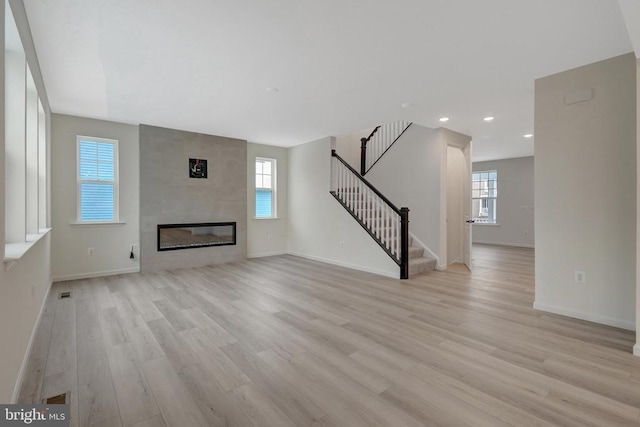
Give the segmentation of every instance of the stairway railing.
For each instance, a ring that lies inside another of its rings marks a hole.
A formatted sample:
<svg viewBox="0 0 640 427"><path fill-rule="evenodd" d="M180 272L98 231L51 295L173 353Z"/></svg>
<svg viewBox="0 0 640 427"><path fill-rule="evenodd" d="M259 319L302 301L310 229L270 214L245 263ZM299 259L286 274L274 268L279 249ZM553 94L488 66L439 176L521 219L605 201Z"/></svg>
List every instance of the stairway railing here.
<svg viewBox="0 0 640 427"><path fill-rule="evenodd" d="M356 220L380 246L400 267L400 279L407 279L409 270L409 232L408 228L409 218L409 211L407 207L398 208L370 183L365 179L332 149L331 156L331 185L330 192L338 201Z"/></svg>
<svg viewBox="0 0 640 427"><path fill-rule="evenodd" d="M410 126L412 122L404 121L398 121L376 127L368 137L361 139L361 158L360 173L363 177L373 166L399 138Z"/></svg>

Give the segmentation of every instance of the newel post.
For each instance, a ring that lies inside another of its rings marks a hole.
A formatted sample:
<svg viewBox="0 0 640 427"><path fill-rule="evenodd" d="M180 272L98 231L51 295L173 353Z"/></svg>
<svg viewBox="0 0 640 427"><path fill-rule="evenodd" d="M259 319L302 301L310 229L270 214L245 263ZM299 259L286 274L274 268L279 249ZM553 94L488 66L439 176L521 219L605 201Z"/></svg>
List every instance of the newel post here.
<svg viewBox="0 0 640 427"><path fill-rule="evenodd" d="M409 279L409 208L407 207L400 208L401 232L401 266L400 279Z"/></svg>
<svg viewBox="0 0 640 427"><path fill-rule="evenodd" d="M361 138L361 157L360 172L361 176L364 176L366 172L366 154L367 144L368 138Z"/></svg>

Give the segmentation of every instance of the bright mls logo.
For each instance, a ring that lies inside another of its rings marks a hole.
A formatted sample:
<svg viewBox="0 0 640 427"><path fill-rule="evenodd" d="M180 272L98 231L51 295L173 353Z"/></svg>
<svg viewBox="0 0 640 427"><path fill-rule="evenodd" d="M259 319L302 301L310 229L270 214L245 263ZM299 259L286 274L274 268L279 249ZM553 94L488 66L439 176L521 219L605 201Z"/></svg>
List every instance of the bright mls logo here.
<svg viewBox="0 0 640 427"><path fill-rule="evenodd" d="M69 420L69 405L0 405L0 427L11 426L32 426L55 427L67 427L70 425Z"/></svg>

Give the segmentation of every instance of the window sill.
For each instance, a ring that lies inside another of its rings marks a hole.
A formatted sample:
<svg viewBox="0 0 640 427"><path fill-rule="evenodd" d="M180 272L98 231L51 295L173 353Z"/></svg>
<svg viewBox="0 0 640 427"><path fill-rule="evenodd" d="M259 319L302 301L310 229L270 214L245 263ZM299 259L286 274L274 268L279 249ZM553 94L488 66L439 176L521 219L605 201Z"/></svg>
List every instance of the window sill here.
<svg viewBox="0 0 640 427"><path fill-rule="evenodd" d="M4 259L3 259L5 271L9 270L14 263L20 259L42 238L52 230L48 228L46 229L39 229L39 234L30 234L26 236L26 241L21 243L9 243L5 244L5 248Z"/></svg>
<svg viewBox="0 0 640 427"><path fill-rule="evenodd" d="M127 221L118 221L102 222L98 221L92 222L82 222L74 221L69 223L71 224L69 225L76 226L116 226L125 225Z"/></svg>
<svg viewBox="0 0 640 427"><path fill-rule="evenodd" d="M478 222L472 224L475 226L500 226L500 224L498 223L476 223Z"/></svg>
<svg viewBox="0 0 640 427"><path fill-rule="evenodd" d="M278 217L255 217L252 219L257 220L278 220L282 218Z"/></svg>

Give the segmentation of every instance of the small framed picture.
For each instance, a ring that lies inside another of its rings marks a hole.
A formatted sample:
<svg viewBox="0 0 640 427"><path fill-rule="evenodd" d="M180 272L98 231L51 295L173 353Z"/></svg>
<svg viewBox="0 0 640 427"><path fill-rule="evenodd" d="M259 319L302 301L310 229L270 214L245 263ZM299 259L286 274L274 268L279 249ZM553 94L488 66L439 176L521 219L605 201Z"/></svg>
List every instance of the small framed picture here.
<svg viewBox="0 0 640 427"><path fill-rule="evenodd" d="M207 179L207 160L201 159L197 159L189 158L189 178L202 178Z"/></svg>

